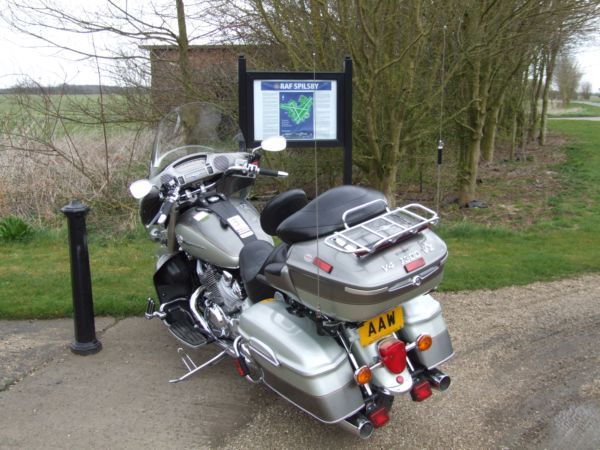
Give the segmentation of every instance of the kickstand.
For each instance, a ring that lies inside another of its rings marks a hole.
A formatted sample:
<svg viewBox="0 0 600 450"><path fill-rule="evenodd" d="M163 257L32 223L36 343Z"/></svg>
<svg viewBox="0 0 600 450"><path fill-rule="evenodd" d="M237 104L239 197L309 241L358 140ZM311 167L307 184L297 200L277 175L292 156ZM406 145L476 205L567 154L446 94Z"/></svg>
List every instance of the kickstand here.
<svg viewBox="0 0 600 450"><path fill-rule="evenodd" d="M177 351L182 361L188 372L179 378L175 379L169 380L170 383L177 383L183 381L198 372L205 368L216 364L226 357L227 353L223 351L201 365L197 366L191 358L181 347Z"/></svg>

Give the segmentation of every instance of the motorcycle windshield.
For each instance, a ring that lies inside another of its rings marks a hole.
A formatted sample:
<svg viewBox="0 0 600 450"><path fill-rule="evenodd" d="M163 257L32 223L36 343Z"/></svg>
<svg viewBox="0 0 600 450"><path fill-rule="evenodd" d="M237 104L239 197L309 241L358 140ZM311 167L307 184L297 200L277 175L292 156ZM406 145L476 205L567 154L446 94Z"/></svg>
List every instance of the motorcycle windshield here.
<svg viewBox="0 0 600 450"><path fill-rule="evenodd" d="M188 103L173 110L160 121L153 146L150 169L150 175L154 176L159 173L170 164L182 157L198 153L213 153L246 151L244 138L238 127L237 120L214 105L203 103Z"/></svg>

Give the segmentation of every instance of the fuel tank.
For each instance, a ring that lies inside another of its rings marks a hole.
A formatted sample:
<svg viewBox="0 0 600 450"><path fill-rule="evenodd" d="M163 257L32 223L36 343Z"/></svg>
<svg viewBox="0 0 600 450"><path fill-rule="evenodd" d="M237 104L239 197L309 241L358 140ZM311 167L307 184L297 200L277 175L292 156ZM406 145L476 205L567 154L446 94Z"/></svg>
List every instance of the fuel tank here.
<svg viewBox="0 0 600 450"><path fill-rule="evenodd" d="M203 207L195 207L189 209L179 217L175 230L176 237L182 249L194 257L223 268L234 269L239 268L239 254L244 244L241 238L229 225L213 212ZM249 226L250 230L243 233L244 236L253 237L273 243L272 238L263 231L260 225L259 214L251 204L244 200L232 198L227 200L222 200L230 203Z"/></svg>

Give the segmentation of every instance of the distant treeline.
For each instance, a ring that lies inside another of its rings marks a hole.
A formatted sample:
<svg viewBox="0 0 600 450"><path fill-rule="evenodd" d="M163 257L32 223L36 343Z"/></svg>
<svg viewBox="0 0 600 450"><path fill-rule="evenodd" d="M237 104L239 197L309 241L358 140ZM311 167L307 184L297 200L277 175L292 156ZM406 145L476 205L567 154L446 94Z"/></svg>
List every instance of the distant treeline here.
<svg viewBox="0 0 600 450"><path fill-rule="evenodd" d="M61 84L63 85L51 86L15 86L8 88L0 89L0 94L10 94L14 95L18 94L31 95L41 94L50 95L87 95L100 94L100 89L102 89L103 94L122 94L125 92L126 88L118 86L103 86L101 87L97 85L79 85Z"/></svg>

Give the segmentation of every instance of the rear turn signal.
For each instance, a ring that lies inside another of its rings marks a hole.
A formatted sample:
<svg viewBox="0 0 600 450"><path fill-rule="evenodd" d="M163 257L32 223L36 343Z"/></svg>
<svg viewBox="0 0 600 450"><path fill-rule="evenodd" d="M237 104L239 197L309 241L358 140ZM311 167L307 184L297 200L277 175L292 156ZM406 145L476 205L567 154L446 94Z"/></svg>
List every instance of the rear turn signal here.
<svg viewBox="0 0 600 450"><path fill-rule="evenodd" d="M429 349L432 345L432 338L431 336L426 334L421 334L417 339L417 347L419 351L425 351Z"/></svg>
<svg viewBox="0 0 600 450"><path fill-rule="evenodd" d="M398 374L404 371L406 367L406 350L405 343L397 339L391 338L381 342L378 348L382 364L392 373Z"/></svg>
<svg viewBox="0 0 600 450"><path fill-rule="evenodd" d="M372 377L372 373L370 368L366 366L363 366L356 371L354 376L356 381L359 385L363 385L368 383L371 381Z"/></svg>
<svg viewBox="0 0 600 450"><path fill-rule="evenodd" d="M417 402L421 402L428 398L432 395L432 391L429 382L425 380L421 380L413 386L411 390L411 394L412 400Z"/></svg>
<svg viewBox="0 0 600 450"><path fill-rule="evenodd" d="M386 424L389 420L389 416L386 408L382 406L382 407L378 408L368 415L369 420L372 422L374 427L377 428L381 427Z"/></svg>

